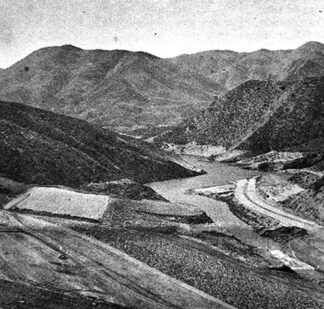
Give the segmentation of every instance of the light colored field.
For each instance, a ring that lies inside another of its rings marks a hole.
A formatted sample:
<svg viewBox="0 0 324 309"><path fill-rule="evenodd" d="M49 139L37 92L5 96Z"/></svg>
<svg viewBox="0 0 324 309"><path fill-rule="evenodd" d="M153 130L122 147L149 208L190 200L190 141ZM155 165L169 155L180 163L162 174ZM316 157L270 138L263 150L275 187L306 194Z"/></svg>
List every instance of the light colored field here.
<svg viewBox="0 0 324 309"><path fill-rule="evenodd" d="M102 219L107 209L112 209L112 205L117 200L106 195L85 194L62 188L46 187L36 187L31 189L26 193L9 202L4 208L8 210L28 210L37 213L43 213L61 216L60 215L97 220ZM135 211L148 213L153 215L189 217L200 216L204 215L203 211L197 207L189 204L177 203L172 203L148 200L143 200L139 201L132 201L129 206L129 211Z"/></svg>
<svg viewBox="0 0 324 309"><path fill-rule="evenodd" d="M109 196L101 195L79 193L74 191L61 188L45 187L36 187L29 190L29 191L18 198L13 200L4 207L6 209L12 209L29 210L37 212L45 212L57 215L65 215L90 219L97 220L101 219L108 206Z"/></svg>
<svg viewBox="0 0 324 309"><path fill-rule="evenodd" d="M25 215L0 210L0 226L4 229L0 230L0 278L24 283L31 286L35 285L52 290L58 290L75 295L79 294L91 296L133 308L207 308L233 308L213 297L166 275L146 265L118 250L97 240L85 236L69 229ZM65 259L59 259L63 255Z"/></svg>

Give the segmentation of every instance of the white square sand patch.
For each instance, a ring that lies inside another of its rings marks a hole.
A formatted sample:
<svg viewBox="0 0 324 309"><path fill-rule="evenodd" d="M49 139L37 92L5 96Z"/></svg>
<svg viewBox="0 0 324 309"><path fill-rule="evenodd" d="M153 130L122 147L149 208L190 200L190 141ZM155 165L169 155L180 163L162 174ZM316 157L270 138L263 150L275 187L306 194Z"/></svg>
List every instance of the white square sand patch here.
<svg viewBox="0 0 324 309"><path fill-rule="evenodd" d="M109 196L105 195L88 194L71 191L66 189L46 187L37 187L30 190L23 196L12 201L4 208L9 209L11 208L26 209L37 212L45 212L58 215L64 215L99 220L105 212L108 206Z"/></svg>

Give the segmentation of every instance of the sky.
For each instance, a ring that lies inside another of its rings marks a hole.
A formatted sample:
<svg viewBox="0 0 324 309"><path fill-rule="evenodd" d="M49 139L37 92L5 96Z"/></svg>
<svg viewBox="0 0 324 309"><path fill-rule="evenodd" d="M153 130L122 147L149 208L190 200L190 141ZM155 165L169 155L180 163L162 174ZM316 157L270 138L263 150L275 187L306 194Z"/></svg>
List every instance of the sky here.
<svg viewBox="0 0 324 309"><path fill-rule="evenodd" d="M295 48L308 41L318 41L324 43L324 0L319 0L0 0L0 68L6 68L35 50L47 46L70 44L86 49L125 49L135 51L145 51L161 57L171 57L186 53L193 53L206 50L225 49L239 51L252 51L263 48L272 49L290 49Z"/></svg>

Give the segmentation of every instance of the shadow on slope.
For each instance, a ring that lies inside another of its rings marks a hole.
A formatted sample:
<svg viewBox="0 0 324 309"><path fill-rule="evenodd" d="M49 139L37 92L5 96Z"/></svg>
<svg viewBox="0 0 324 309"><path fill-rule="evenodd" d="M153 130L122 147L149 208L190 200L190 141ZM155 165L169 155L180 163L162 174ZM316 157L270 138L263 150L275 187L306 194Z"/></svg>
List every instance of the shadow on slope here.
<svg viewBox="0 0 324 309"><path fill-rule="evenodd" d="M145 143L138 144L130 139L125 139L118 135L90 124L85 121L61 115L16 103L0 102L0 172L3 176L19 182L41 184L56 184L76 187L91 182L102 182L127 178L140 182L145 182L197 175L197 172L190 171L165 158L162 153L153 151L151 147L145 147Z"/></svg>

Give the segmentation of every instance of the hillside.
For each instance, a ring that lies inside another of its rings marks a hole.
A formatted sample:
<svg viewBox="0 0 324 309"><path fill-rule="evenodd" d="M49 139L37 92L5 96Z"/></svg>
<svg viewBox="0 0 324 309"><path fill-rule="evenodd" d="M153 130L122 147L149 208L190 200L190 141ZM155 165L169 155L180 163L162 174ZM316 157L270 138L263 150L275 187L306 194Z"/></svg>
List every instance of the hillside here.
<svg viewBox="0 0 324 309"><path fill-rule="evenodd" d="M13 180L26 183L63 185L75 187L92 182L102 182L126 178L140 182L144 182L188 176L198 174L182 167L166 159L161 152L155 152L152 147L145 147L145 143L139 143L129 138L125 139L119 135L92 125L85 121L57 114L47 111L17 103L0 102L0 175Z"/></svg>
<svg viewBox="0 0 324 309"><path fill-rule="evenodd" d="M242 149L249 149L256 153L264 152L272 150L279 150L294 146L310 144L311 140L316 141L315 144L323 145L324 133L324 77L318 78L309 78L288 85L278 99L278 106L266 121L262 122L261 126L243 141L238 147Z"/></svg>
<svg viewBox="0 0 324 309"><path fill-rule="evenodd" d="M256 154L274 150L281 150L289 147L306 144L313 140L323 140L324 136L324 112L323 108L324 100L324 77L317 78L309 78L296 82L285 82L277 83L270 81L249 81L237 87L218 99L207 109L201 112L195 117L189 119L175 129L160 136L157 140L183 144L194 141L200 144L224 145L227 149L235 147L239 149L250 150Z"/></svg>
<svg viewBox="0 0 324 309"><path fill-rule="evenodd" d="M162 59L147 53L122 50L85 50L69 45L41 48L7 69L0 71L0 100L22 103L86 120L93 123L123 132L135 131L131 134L148 135L145 133L178 125L184 118L192 116L199 110L207 107L215 96L219 96L249 80L278 81L294 82L304 78L324 75L324 45L316 42L309 42L294 50L284 50L274 51L263 49L249 53L216 50L203 52L191 55L183 55L169 59Z"/></svg>
<svg viewBox="0 0 324 309"><path fill-rule="evenodd" d="M36 51L7 69L0 74L0 100L22 103L76 117L104 126L117 128L123 130L154 125L171 125L179 122L182 118L203 107L207 107L215 94L222 92L222 88L211 80L195 73L182 70L168 61L143 52L131 52L123 50L83 50L70 45L66 45L59 47L48 47Z"/></svg>
<svg viewBox="0 0 324 309"><path fill-rule="evenodd" d="M264 49L248 53L239 53L231 51L213 50L190 55L182 55L172 59L171 62L186 70L191 70L211 79L226 88L231 89L249 80L269 80L282 81L287 79L291 81L295 81L303 78L324 75L324 44L316 42L309 42L294 50L279 50L275 51Z"/></svg>

